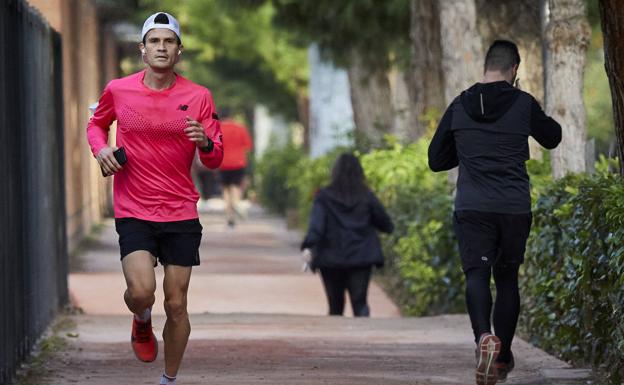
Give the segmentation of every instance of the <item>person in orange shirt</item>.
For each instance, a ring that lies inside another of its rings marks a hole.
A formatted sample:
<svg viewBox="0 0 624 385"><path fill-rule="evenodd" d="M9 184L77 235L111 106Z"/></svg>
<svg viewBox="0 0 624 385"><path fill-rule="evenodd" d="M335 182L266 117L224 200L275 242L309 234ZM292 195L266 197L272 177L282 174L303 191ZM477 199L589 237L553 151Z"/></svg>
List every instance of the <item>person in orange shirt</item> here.
<svg viewBox="0 0 624 385"><path fill-rule="evenodd" d="M247 163L247 154L252 148L252 141L247 128L243 125L232 120L225 120L221 124L223 138L224 154L223 160L219 168L220 172L223 195L226 205L226 214L228 226L234 227L235 223L235 217L242 194L242 186L245 179Z"/></svg>

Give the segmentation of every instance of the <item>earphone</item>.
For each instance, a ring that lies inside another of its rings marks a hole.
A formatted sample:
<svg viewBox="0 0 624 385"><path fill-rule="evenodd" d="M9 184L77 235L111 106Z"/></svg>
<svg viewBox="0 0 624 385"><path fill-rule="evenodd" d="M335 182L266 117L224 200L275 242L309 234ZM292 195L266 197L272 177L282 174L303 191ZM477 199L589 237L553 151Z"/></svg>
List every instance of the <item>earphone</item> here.
<svg viewBox="0 0 624 385"><path fill-rule="evenodd" d="M182 51L180 50L178 50L178 55L180 55Z"/></svg>

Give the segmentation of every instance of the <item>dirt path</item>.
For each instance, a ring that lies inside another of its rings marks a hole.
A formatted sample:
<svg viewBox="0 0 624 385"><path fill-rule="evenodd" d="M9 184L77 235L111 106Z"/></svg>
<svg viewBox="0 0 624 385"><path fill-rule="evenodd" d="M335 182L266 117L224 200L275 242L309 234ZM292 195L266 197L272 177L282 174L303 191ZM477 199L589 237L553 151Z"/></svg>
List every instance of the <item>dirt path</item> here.
<svg viewBox="0 0 624 385"><path fill-rule="evenodd" d="M193 330L179 379L180 385L203 384L226 385L266 384L279 385L338 384L342 385L445 384L473 384L474 358L468 319L464 315L426 318L400 318L396 307L375 284L371 289L372 319L326 317L326 304L319 277L301 273L297 249L299 235L286 229L282 221L254 211L249 220L233 230L225 228L222 216L214 211L202 215L205 236L202 245L202 266L194 270L189 301ZM163 366L161 355L154 364L142 364L135 360L128 344L130 317L121 300L124 284L118 261L116 233L109 222L103 229L101 239L84 256L80 271L71 275L70 284L73 299L87 314L69 317L70 328L62 332L69 344L45 364L50 373L32 385L90 384L95 385L125 384L129 385L156 384ZM519 340L514 345L518 368L512 374L508 384L582 384L577 378L584 374L568 368L566 364ZM155 310L154 327L159 338L164 321L160 295Z"/></svg>

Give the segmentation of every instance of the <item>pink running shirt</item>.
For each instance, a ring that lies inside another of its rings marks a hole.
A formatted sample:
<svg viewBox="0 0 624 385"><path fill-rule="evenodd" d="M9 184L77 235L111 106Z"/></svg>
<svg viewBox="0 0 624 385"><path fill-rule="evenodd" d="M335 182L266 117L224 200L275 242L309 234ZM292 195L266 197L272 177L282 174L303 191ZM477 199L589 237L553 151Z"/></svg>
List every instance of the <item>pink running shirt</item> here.
<svg viewBox="0 0 624 385"><path fill-rule="evenodd" d="M210 91L176 74L176 82L167 89L159 91L149 89L143 82L145 71L111 81L106 87L100 99L99 104L87 127L87 136L94 157L107 145L109 126L117 119L116 147L125 147L128 162L114 176L113 194L115 218L129 217L158 222L178 221L198 218L196 203L199 197L189 172L197 150L201 161L207 168L218 168L223 158L221 130ZM202 152L185 136L186 116L193 118L202 124L208 137L214 142L214 149L209 153Z"/></svg>

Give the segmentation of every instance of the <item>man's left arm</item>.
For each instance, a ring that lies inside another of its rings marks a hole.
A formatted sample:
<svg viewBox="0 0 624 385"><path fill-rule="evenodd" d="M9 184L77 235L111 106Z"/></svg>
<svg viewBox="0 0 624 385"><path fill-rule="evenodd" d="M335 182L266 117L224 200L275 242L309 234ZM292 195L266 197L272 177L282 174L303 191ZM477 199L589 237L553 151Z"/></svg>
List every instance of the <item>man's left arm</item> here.
<svg viewBox="0 0 624 385"><path fill-rule="evenodd" d="M218 116L215 109L213 99L209 91L207 91L201 108L200 115L196 121L188 120L187 136L196 143L200 160L207 168L214 169L219 167L223 158L223 154L222 133Z"/></svg>

